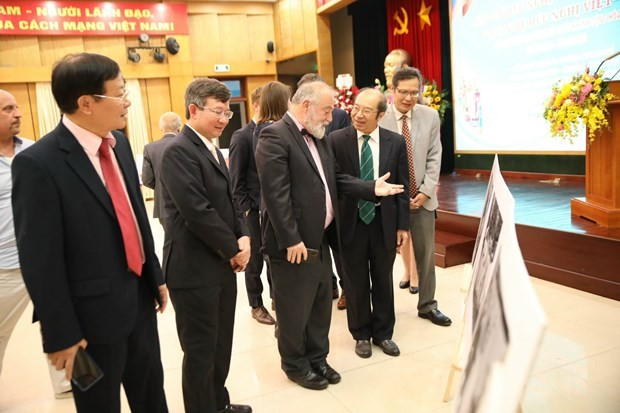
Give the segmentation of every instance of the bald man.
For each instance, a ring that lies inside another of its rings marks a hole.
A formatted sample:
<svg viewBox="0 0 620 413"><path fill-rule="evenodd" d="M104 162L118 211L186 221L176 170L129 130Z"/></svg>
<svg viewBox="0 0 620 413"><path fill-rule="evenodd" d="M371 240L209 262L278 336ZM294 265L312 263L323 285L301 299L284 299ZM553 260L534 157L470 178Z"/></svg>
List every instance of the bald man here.
<svg viewBox="0 0 620 413"><path fill-rule="evenodd" d="M159 180L159 172L164 148L169 143L171 138L175 137L180 131L182 122L180 116L173 112L166 112L160 118L159 126L164 135L160 140L145 145L144 150L144 157L142 167L142 182L145 186L154 190L154 202L153 217L158 219L163 226L163 206L162 197Z"/></svg>

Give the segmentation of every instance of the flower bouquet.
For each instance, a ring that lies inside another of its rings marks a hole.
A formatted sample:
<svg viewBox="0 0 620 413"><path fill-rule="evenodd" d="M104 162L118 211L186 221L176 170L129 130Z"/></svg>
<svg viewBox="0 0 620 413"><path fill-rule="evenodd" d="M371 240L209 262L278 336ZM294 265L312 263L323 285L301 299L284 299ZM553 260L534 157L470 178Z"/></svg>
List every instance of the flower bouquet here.
<svg viewBox="0 0 620 413"><path fill-rule="evenodd" d="M446 110L451 107L449 100L447 99L448 91L444 89L445 90L438 91L437 85L435 81L431 82L433 83L428 82L425 86L424 90L422 94L423 98L423 102L428 106L437 110L439 114L441 123L443 123L444 118Z"/></svg>
<svg viewBox="0 0 620 413"><path fill-rule="evenodd" d="M578 127L581 123L588 128L588 138L590 143L594 140L597 131L604 126L608 126L607 115L607 103L615 97L610 93L608 83L602 78L604 71L596 72L591 75L587 67L583 73L575 75L570 81L564 84L556 83L552 89L552 96L548 99L544 112L544 118L549 122L552 136L568 139L572 144L572 138L577 137Z"/></svg>
<svg viewBox="0 0 620 413"><path fill-rule="evenodd" d="M359 90L356 86L352 84L353 82L352 78L350 74L342 74L337 77L336 81L336 85L338 93L335 98L335 106L344 110L350 115L352 109L354 105L355 98Z"/></svg>

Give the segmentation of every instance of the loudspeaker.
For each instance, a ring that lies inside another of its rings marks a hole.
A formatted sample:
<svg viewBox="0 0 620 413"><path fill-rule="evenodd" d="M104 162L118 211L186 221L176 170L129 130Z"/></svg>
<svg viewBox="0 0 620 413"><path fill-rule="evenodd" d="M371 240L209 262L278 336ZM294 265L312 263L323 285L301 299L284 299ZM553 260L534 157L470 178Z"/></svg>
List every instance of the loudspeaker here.
<svg viewBox="0 0 620 413"><path fill-rule="evenodd" d="M273 41L268 41L267 44L267 50L269 53L273 53L275 49L275 45Z"/></svg>
<svg viewBox="0 0 620 413"><path fill-rule="evenodd" d="M169 37L166 41L166 48L169 53L173 55L177 54L179 52L180 46L174 37Z"/></svg>

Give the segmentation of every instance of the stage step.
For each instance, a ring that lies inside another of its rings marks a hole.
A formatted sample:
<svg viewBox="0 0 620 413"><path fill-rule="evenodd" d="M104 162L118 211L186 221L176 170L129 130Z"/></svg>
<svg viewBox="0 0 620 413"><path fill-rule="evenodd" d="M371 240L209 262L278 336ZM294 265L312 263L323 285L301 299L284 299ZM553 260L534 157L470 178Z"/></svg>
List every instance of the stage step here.
<svg viewBox="0 0 620 413"><path fill-rule="evenodd" d="M444 268L463 264L471 261L475 243L475 239L465 235L439 230L435 230L435 265Z"/></svg>

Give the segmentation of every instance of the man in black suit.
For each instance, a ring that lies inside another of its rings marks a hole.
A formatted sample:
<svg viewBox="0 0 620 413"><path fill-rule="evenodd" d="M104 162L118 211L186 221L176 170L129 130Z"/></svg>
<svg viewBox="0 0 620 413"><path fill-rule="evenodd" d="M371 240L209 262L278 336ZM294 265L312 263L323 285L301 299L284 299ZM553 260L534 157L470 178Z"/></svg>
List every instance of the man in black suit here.
<svg viewBox="0 0 620 413"><path fill-rule="evenodd" d="M156 317L156 300L162 313L167 303L167 292L155 252L147 215L140 192L137 170L127 137L115 130L126 127L129 101L124 79L116 62L102 55L82 53L65 57L53 67L51 84L53 94L63 116L59 126L36 143L16 156L12 165L14 185L12 198L18 249L23 276L34 305L35 315L41 322L44 350L57 369L65 368L67 377L71 378L76 351L82 346L103 370L104 376L86 392L73 385L75 403L78 412L120 412L120 386L122 382L132 412L167 412Z"/></svg>
<svg viewBox="0 0 620 413"><path fill-rule="evenodd" d="M142 182L145 186L154 190L154 199L153 218L158 218L163 226L163 205L159 179L160 166L164 148L170 142L170 138L175 137L180 131L182 122L180 116L173 112L166 112L160 117L159 126L164 133L163 137L159 140L145 145L143 153L142 176Z"/></svg>
<svg viewBox="0 0 620 413"><path fill-rule="evenodd" d="M356 341L355 353L364 359L372 355L370 339L388 355L397 356L401 353L392 339L395 321L392 270L397 249L407 238L409 226L409 203L406 194L409 185L407 153L404 138L395 133L377 126L387 107L386 98L381 92L373 89L365 89L360 92L351 113L354 126L331 133L328 138L333 150L339 171L366 180L372 180L389 172L393 182L405 186L405 192L395 196L383 198L379 204L365 202L356 197L344 195L339 199L339 214L341 218L341 257L345 272L344 284L347 295L347 316L349 330Z"/></svg>
<svg viewBox="0 0 620 413"><path fill-rule="evenodd" d="M332 118L328 125L325 128L325 135L327 135L334 131L345 128L351 125L350 115L344 110L338 107L334 107L331 114ZM332 271L332 284L333 288L332 297L334 299L338 299L337 307L340 311L346 309L346 297L343 289L339 299L338 280L335 274ZM338 245L330 244L336 267L336 271L340 280L340 287L343 288L344 270L342 266ZM298 81L297 86L299 87L303 84L317 81L324 82L324 79L316 73L307 73Z"/></svg>
<svg viewBox="0 0 620 413"><path fill-rule="evenodd" d="M225 385L230 366L237 288L235 272L244 271L250 256L250 240L241 212L233 202L231 182L224 157L211 141L220 136L233 114L229 107L230 92L227 86L215 79L199 78L188 84L185 95L186 125L178 136L165 147L160 176L162 182L165 236L163 266L176 314L177 329L184 355L182 373L185 413L252 412L250 406L230 404L230 397Z"/></svg>
<svg viewBox="0 0 620 413"><path fill-rule="evenodd" d="M253 133L257 122L260 118L260 100L262 87L257 87L252 91L251 98L254 114L250 122L232 134L229 150L230 172L233 188L233 197L237 205L244 214L246 224L250 233L251 241L251 256L245 272L245 283L252 317L260 323L274 326L275 321L269 312L264 306L262 298L263 286L261 279L261 275L263 267L263 257L260 251L261 241L259 212L260 202L260 185L254 155ZM267 275L271 293L271 283L268 266Z"/></svg>
<svg viewBox="0 0 620 413"><path fill-rule="evenodd" d="M260 180L263 203L261 210L263 238L263 252L269 256L279 329L278 346L281 357L281 366L288 378L305 388L320 390L339 382L341 377L326 361L329 348L328 336L331 317L331 260L328 243L329 232L337 239L339 222L337 184L340 191L363 199L376 201L376 197L402 192L402 187L385 183L389 175L367 182L342 174L337 176L333 154L327 142L322 140L334 106L334 90L323 82L310 82L298 88L283 119L264 129L261 133L255 156Z"/></svg>

